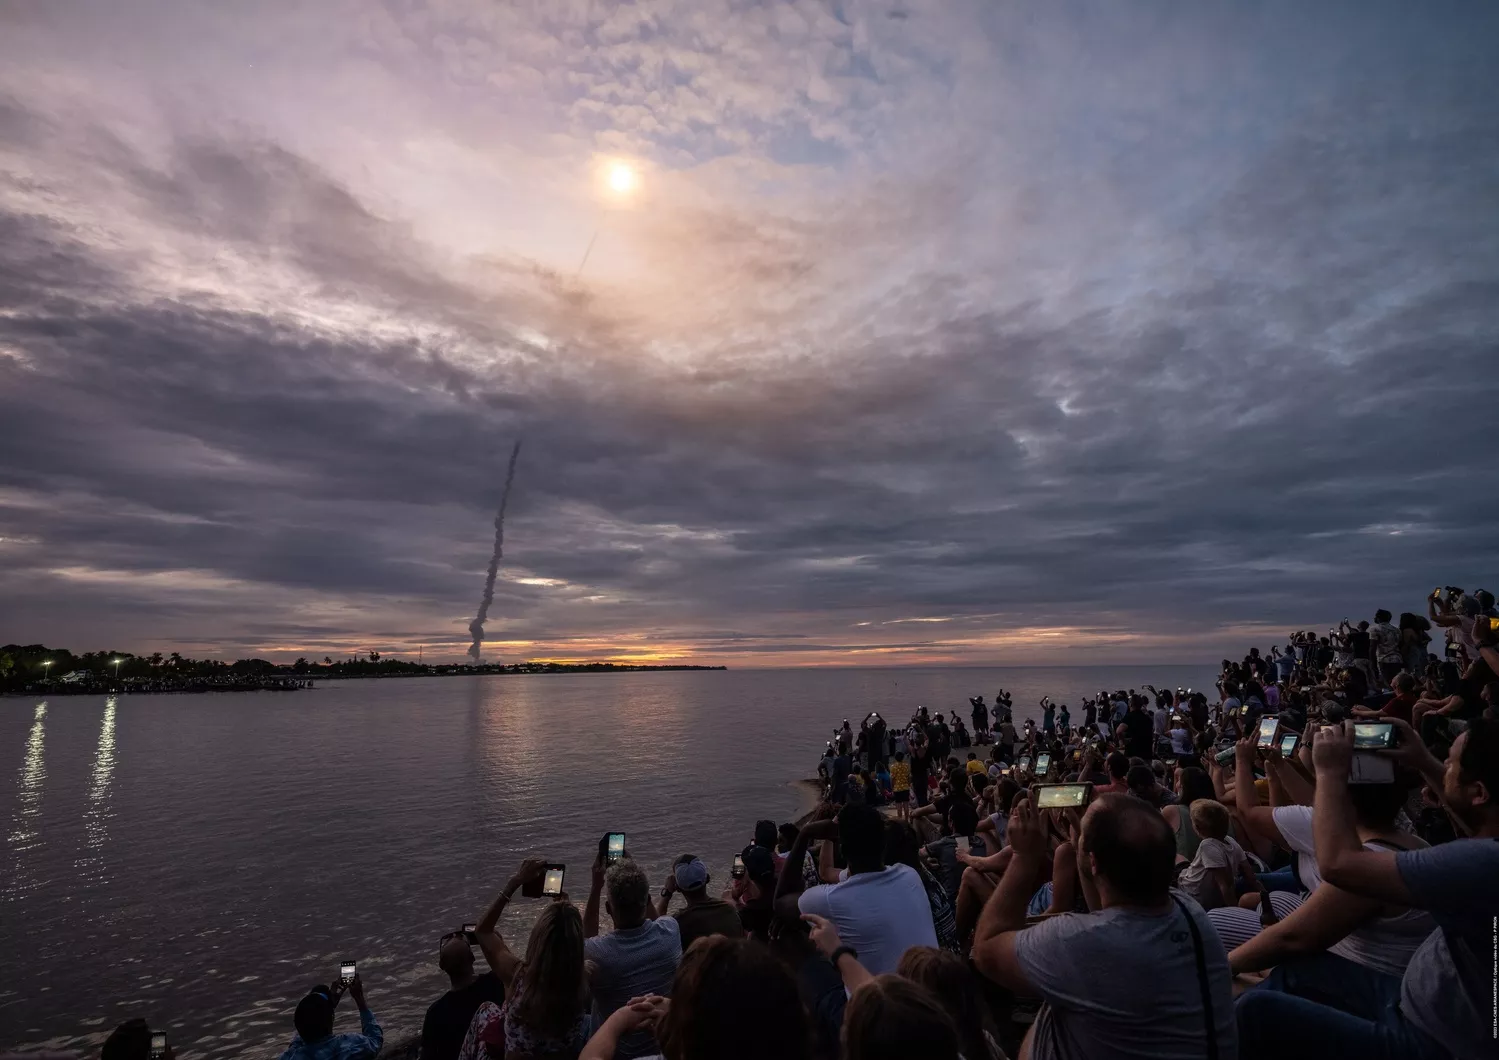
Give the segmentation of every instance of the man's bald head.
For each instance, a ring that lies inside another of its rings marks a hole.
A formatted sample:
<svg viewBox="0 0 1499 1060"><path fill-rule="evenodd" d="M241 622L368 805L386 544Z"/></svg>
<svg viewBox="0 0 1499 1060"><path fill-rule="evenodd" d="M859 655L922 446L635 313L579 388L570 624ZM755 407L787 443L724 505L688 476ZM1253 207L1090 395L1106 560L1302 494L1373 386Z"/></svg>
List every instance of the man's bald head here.
<svg viewBox="0 0 1499 1060"><path fill-rule="evenodd" d="M472 950L466 939L460 935L446 940L441 946L439 953L439 968L452 978L457 979L465 977L471 973L475 962Z"/></svg>
<svg viewBox="0 0 1499 1060"><path fill-rule="evenodd" d="M1140 799L1124 794L1104 794L1093 803L1084 816L1081 842L1084 853L1093 856L1097 873L1125 903L1138 905L1158 905L1165 902L1174 877L1176 847L1174 834L1159 811Z"/></svg>

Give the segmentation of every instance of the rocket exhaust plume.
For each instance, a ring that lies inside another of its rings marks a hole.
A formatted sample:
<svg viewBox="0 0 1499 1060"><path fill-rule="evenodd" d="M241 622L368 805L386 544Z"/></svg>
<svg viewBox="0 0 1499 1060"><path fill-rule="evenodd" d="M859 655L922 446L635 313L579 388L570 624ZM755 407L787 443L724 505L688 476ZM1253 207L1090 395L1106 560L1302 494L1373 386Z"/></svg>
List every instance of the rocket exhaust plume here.
<svg viewBox="0 0 1499 1060"><path fill-rule="evenodd" d="M488 568L484 589L476 616L468 626L473 639L467 654L476 662L480 661L485 622L493 599L497 570L503 554L504 517L522 442L517 438L510 457L503 490L494 523L495 532L493 553Z"/></svg>

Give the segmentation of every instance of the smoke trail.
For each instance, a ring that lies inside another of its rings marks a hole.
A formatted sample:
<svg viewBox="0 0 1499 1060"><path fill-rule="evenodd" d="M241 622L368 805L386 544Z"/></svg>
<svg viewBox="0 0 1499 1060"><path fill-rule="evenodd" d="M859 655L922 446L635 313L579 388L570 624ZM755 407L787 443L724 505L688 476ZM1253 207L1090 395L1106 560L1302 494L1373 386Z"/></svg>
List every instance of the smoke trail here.
<svg viewBox="0 0 1499 1060"><path fill-rule="evenodd" d="M494 550L488 569L484 590L475 619L468 625L473 640L467 654L477 663L480 659L482 642L484 635L484 624L493 599L497 571L503 552L503 521L521 444L518 438L514 445L509 461L506 478L494 524L495 529Z"/></svg>

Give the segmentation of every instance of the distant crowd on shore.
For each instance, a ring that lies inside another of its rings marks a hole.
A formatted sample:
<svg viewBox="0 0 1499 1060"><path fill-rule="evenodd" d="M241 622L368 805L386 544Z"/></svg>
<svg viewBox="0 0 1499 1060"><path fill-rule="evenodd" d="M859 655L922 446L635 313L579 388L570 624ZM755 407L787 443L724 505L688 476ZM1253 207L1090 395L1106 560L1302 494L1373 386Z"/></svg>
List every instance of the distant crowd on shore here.
<svg viewBox="0 0 1499 1060"><path fill-rule="evenodd" d="M1107 690L1071 709L1043 698L1037 718L1016 725L1010 694L894 724L875 714L841 726L820 761L825 799L804 825L757 823L721 888L695 853L681 853L664 879L652 881L631 857L622 832L601 838L582 908L560 892L545 861L525 859L477 919L436 939L436 959L451 986L428 1010L418 1054L425 1060L492 1058L874 1060L1037 1058L1434 1058L1496 1056L1492 951L1499 896L1499 624L1491 595L1448 588L1431 595L1426 615L1387 613L1225 662L1216 689ZM380 1053L383 1037L353 966L297 1003L284 1060L358 1060ZM500 914L520 894L541 902L523 951L499 931ZM151 1029L141 1022L120 1027L103 1049L105 1060L148 1057ZM336 1012L346 995L359 1011L360 1031L336 1034ZM1433 630L1447 634L1441 654L1431 651Z"/></svg>

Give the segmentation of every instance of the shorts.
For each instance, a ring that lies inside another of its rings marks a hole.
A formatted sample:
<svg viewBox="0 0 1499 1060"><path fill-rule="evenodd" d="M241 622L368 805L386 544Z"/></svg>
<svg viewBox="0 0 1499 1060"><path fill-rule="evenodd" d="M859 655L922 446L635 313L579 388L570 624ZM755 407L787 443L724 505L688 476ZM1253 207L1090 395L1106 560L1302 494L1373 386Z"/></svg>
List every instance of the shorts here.
<svg viewBox="0 0 1499 1060"><path fill-rule="evenodd" d="M893 792L890 800L891 804L899 806L910 802L910 791L908 789Z"/></svg>

